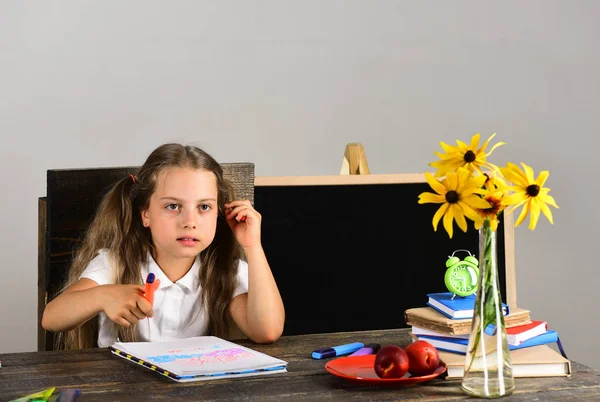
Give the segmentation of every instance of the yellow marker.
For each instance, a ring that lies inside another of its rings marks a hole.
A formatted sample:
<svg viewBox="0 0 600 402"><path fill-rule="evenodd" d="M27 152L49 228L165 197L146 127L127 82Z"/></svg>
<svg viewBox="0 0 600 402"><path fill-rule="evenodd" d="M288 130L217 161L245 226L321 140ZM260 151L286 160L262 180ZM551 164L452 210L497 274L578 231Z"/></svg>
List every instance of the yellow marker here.
<svg viewBox="0 0 600 402"><path fill-rule="evenodd" d="M48 400L53 393L55 389L55 387L53 387L46 390L31 394L14 400L11 402L26 402L32 400L44 401L48 401Z"/></svg>

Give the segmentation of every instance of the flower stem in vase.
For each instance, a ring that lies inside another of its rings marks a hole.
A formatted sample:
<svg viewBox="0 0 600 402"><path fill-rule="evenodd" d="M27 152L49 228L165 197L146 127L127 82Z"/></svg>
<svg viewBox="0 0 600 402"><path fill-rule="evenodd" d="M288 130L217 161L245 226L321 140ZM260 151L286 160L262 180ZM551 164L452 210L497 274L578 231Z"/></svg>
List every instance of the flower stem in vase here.
<svg viewBox="0 0 600 402"><path fill-rule="evenodd" d="M515 388L511 361L507 341L501 297L498 281L498 275L496 255L496 232L491 229L489 219L486 219L479 230L479 257L480 269L472 324L465 361L465 370L461 386L462 390L469 395L486 398L495 398L510 394Z"/></svg>

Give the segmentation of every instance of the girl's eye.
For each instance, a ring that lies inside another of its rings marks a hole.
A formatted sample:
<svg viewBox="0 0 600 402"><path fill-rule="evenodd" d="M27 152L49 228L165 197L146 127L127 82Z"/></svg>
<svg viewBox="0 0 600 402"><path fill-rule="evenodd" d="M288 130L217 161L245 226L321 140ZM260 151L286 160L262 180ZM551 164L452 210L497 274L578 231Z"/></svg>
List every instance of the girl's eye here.
<svg viewBox="0 0 600 402"><path fill-rule="evenodd" d="M211 208L212 207L208 204L201 204L199 207L201 211L209 211Z"/></svg>
<svg viewBox="0 0 600 402"><path fill-rule="evenodd" d="M166 205L166 207L168 210L174 211L179 210L179 205L177 204L170 204Z"/></svg>

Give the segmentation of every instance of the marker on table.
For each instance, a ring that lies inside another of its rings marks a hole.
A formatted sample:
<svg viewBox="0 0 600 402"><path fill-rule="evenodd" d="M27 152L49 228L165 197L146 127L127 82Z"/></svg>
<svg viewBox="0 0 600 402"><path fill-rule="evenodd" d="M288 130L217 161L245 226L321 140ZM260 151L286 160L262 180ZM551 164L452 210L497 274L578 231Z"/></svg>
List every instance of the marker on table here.
<svg viewBox="0 0 600 402"><path fill-rule="evenodd" d="M350 356L359 356L363 355L376 354L379 350L381 348L380 344L367 344L366 346L349 355Z"/></svg>
<svg viewBox="0 0 600 402"><path fill-rule="evenodd" d="M364 343L358 342L348 344L326 348L318 349L312 352L312 359L320 359L334 357L355 352L365 346Z"/></svg>
<svg viewBox="0 0 600 402"><path fill-rule="evenodd" d="M72 402L74 401L80 396L81 392L79 389L65 389L60 392L55 402Z"/></svg>

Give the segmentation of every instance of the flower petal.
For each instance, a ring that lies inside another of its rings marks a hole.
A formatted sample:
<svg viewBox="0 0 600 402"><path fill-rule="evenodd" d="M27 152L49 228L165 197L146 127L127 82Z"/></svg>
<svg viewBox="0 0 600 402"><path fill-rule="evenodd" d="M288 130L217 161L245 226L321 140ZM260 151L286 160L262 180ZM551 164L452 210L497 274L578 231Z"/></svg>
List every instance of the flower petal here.
<svg viewBox="0 0 600 402"><path fill-rule="evenodd" d="M494 164L490 163L491 162L487 162L482 165L485 167L486 167L492 172L499 176L500 174L501 176L500 168Z"/></svg>
<svg viewBox="0 0 600 402"><path fill-rule="evenodd" d="M426 179L431 188L437 193L441 195L445 195L447 191L445 186L441 183L428 172L425 173Z"/></svg>
<svg viewBox="0 0 600 402"><path fill-rule="evenodd" d="M482 193L478 190L485 190L482 188L486 180L486 176L482 175L474 177L471 175L473 174L466 169L462 168L457 170L458 178L458 186L456 190L459 194L468 193L468 194L477 193Z"/></svg>
<svg viewBox="0 0 600 402"><path fill-rule="evenodd" d="M496 216L496 218L494 218L490 219L490 226L492 230L493 231L497 231L497 229L499 221Z"/></svg>
<svg viewBox="0 0 600 402"><path fill-rule="evenodd" d="M464 160L461 156L460 158L453 157L429 163L429 166L439 169L435 172L435 177L440 177L444 176L450 172L452 172L458 168L459 168L465 164Z"/></svg>
<svg viewBox="0 0 600 402"><path fill-rule="evenodd" d="M484 155L487 156L491 155L494 150L498 147L507 144L504 142L498 142Z"/></svg>
<svg viewBox="0 0 600 402"><path fill-rule="evenodd" d="M528 183L524 173L514 164L508 163L506 168L500 168L502 175L508 180L516 185L523 187L527 187L529 183Z"/></svg>
<svg viewBox="0 0 600 402"><path fill-rule="evenodd" d="M496 188L504 193L505 193L507 188L508 188L507 184L504 180L500 175L495 175L490 180L495 187Z"/></svg>
<svg viewBox="0 0 600 402"><path fill-rule="evenodd" d="M478 154L484 152L486 147L487 147L490 141L495 137L496 133L493 133L482 145L482 146L477 152Z"/></svg>
<svg viewBox="0 0 600 402"><path fill-rule="evenodd" d="M487 201L479 196L475 195L470 195L472 196L465 197L461 197L461 200L468 205L473 208L478 209L486 209L491 208L491 204Z"/></svg>
<svg viewBox="0 0 600 402"><path fill-rule="evenodd" d="M452 172L451 172L447 174L445 185L449 192L451 190L456 191L458 188L458 177L456 173Z"/></svg>
<svg viewBox="0 0 600 402"><path fill-rule="evenodd" d="M470 150L469 146L465 143L459 140L455 141L457 142L458 147L463 154Z"/></svg>
<svg viewBox="0 0 600 402"><path fill-rule="evenodd" d="M539 219L540 212L539 199L537 198L533 198L530 204L531 204L531 208L530 219L529 228L530 230L534 230L536 226Z"/></svg>
<svg viewBox="0 0 600 402"><path fill-rule="evenodd" d="M527 181L528 184L532 184L535 183L534 172L532 168L524 163L525 162L521 162L521 164L526 175Z"/></svg>
<svg viewBox="0 0 600 402"><path fill-rule="evenodd" d="M549 171L542 171L538 176L538 177L535 181L535 182L540 188L543 187L546 181L549 176Z"/></svg>
<svg viewBox="0 0 600 402"><path fill-rule="evenodd" d="M449 155L444 158L438 161L431 162L429 165L433 167L450 167L457 168L465 164L464 158L462 156L450 155Z"/></svg>
<svg viewBox="0 0 600 402"><path fill-rule="evenodd" d="M505 205L514 205L519 203L528 199L529 197L525 191L518 191L520 192L512 193L512 194L502 198L502 204Z"/></svg>
<svg viewBox="0 0 600 402"><path fill-rule="evenodd" d="M524 220L527 216L529 212L529 208L530 208L529 202L526 202L523 206L522 210L516 222L515 223L515 227L519 226Z"/></svg>
<svg viewBox="0 0 600 402"><path fill-rule="evenodd" d="M470 219L476 223L482 223L484 219L477 213L475 209L474 209L470 206L462 201L459 201L458 204L462 209L463 213Z"/></svg>
<svg viewBox="0 0 600 402"><path fill-rule="evenodd" d="M548 194L546 193L547 194L542 194L538 195L543 202L556 208L560 208L559 207L555 202L554 198Z"/></svg>
<svg viewBox="0 0 600 402"><path fill-rule="evenodd" d="M437 228L439 221L448 209L449 205L450 204L446 203L442 205L441 205L436 212L433 218L432 224L433 224L434 231L437 231Z"/></svg>
<svg viewBox="0 0 600 402"><path fill-rule="evenodd" d="M477 171L480 175L484 175L483 171L481 169L478 165L477 163L471 163L467 165L471 171ZM476 162L478 162L477 160ZM481 164L480 162L479 164Z"/></svg>
<svg viewBox="0 0 600 402"><path fill-rule="evenodd" d="M444 215L443 220L443 224L449 236L449 238L452 238L453 232L453 211L452 209L448 209L447 213Z"/></svg>
<svg viewBox="0 0 600 402"><path fill-rule="evenodd" d="M453 146L451 146L443 142L440 142L440 145L444 151L444 152L449 153L451 153L455 147Z"/></svg>
<svg viewBox="0 0 600 402"><path fill-rule="evenodd" d="M455 204L454 203L451 207L457 224L462 231L465 232L467 231L467 223L465 219L463 210L462 209L459 205Z"/></svg>
<svg viewBox="0 0 600 402"><path fill-rule="evenodd" d="M446 202L445 196L428 192L425 192L421 194L420 193L418 202L419 204L430 203L442 203Z"/></svg>
<svg viewBox="0 0 600 402"><path fill-rule="evenodd" d="M485 189L481 188L470 188L472 189L461 190L463 191L458 191L462 198L467 197L473 194L485 195L487 193Z"/></svg>
<svg viewBox="0 0 600 402"><path fill-rule="evenodd" d="M473 150L477 150L477 148L479 144L480 137L480 133L476 133L472 138L470 144L470 149Z"/></svg>
<svg viewBox="0 0 600 402"><path fill-rule="evenodd" d="M545 202L540 202L540 208L542 212L546 217L551 224L553 224L553 219L552 214L550 209L546 204Z"/></svg>

